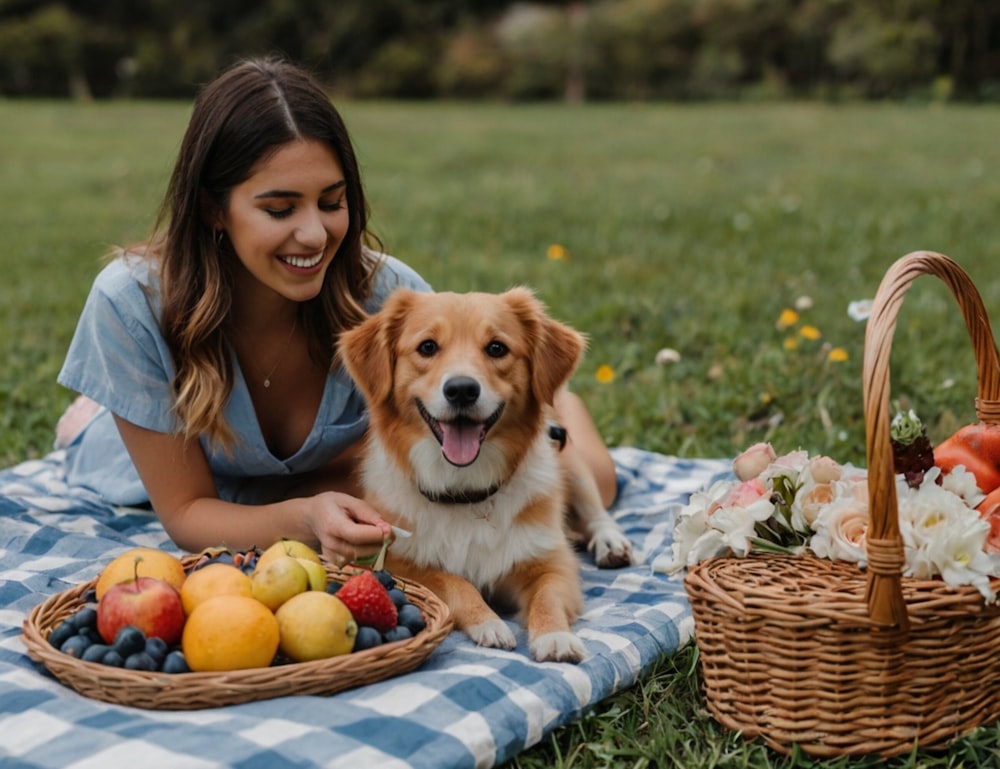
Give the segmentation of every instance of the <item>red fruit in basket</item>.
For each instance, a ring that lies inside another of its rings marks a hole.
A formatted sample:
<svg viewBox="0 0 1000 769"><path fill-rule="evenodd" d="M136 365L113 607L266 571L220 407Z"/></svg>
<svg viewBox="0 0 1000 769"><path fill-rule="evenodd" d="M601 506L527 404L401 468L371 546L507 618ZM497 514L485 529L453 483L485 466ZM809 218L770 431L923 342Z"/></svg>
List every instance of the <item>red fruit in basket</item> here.
<svg viewBox="0 0 1000 769"><path fill-rule="evenodd" d="M963 466L976 477L978 487L983 493L988 494L1000 486L1000 426L981 422L964 426L934 449L935 464L946 474L959 465Z"/></svg>
<svg viewBox="0 0 1000 769"><path fill-rule="evenodd" d="M358 625L370 626L383 633L397 626L397 609L384 585L369 571L364 571L349 578L337 592L336 596L347 606Z"/></svg>
<svg viewBox="0 0 1000 769"><path fill-rule="evenodd" d="M991 553L1000 553L1000 487L992 491L976 508L982 519L990 523L991 529L986 541L984 549Z"/></svg>
<svg viewBox="0 0 1000 769"><path fill-rule="evenodd" d="M148 637L156 637L171 645L179 643L184 626L185 615L179 593L173 586L163 580L149 577L140 577L131 581L118 584L108 590L99 601L97 609L97 630L108 645L113 643L120 629L129 625L136 627Z"/></svg>

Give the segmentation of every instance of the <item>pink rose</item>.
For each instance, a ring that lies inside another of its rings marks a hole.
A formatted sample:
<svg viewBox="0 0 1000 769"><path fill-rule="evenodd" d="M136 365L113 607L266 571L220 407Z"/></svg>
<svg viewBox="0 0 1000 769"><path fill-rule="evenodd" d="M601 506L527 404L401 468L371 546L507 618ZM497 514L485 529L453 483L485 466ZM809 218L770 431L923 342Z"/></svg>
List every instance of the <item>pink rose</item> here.
<svg viewBox="0 0 1000 769"><path fill-rule="evenodd" d="M733 488L721 505L723 507L732 507L747 508L762 497L771 495L769 491L757 478L752 478L741 483Z"/></svg>
<svg viewBox="0 0 1000 769"><path fill-rule="evenodd" d="M777 455L770 443L762 442L751 446L733 460L733 469L738 478L742 481L747 481L758 476L775 460Z"/></svg>

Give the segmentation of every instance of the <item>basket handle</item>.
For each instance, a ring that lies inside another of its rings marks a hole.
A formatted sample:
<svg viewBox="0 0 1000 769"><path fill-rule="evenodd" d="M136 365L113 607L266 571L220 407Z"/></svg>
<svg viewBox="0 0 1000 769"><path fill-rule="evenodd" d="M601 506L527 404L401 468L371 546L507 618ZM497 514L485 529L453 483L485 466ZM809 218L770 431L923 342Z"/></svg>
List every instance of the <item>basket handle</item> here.
<svg viewBox="0 0 1000 769"><path fill-rule="evenodd" d="M981 297L971 280L955 261L944 255L926 251L917 251L900 258L887 271L878 289L866 327L864 355L863 388L868 473L869 519L867 542L868 569L866 597L870 619L880 625L907 633L909 623L902 591L901 577L905 561L899 526L893 455L890 441L889 364L891 345L897 317L905 293L915 278L924 274L934 275L948 285L961 308L973 346L978 373L977 416L981 421L993 424L1000 423L1000 364L994 339Z"/></svg>

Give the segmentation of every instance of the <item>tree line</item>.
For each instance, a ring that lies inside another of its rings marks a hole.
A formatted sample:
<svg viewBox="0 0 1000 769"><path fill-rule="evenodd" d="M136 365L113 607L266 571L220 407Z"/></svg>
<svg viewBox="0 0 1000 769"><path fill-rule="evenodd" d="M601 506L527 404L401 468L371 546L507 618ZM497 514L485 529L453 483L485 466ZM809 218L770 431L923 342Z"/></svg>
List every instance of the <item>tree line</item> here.
<svg viewBox="0 0 1000 769"><path fill-rule="evenodd" d="M190 97L197 86L238 56L279 52L314 69L341 94L362 98L541 100L618 100L754 98L922 98L1000 101L1000 2L993 0L604 0L525 3L494 0L155 0L0 0L0 94L8 96L95 98Z"/></svg>

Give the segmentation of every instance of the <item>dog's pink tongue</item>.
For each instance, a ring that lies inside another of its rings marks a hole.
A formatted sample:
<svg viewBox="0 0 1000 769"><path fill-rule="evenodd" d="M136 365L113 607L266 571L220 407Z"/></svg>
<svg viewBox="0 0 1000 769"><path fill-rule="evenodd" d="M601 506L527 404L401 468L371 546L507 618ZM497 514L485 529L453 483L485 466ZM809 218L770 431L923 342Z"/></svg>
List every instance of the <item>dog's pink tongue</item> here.
<svg viewBox="0 0 1000 769"><path fill-rule="evenodd" d="M443 434L442 445L442 450L446 459L455 466L467 466L476 459L480 449L482 430L482 424L468 422L445 424L441 424Z"/></svg>

